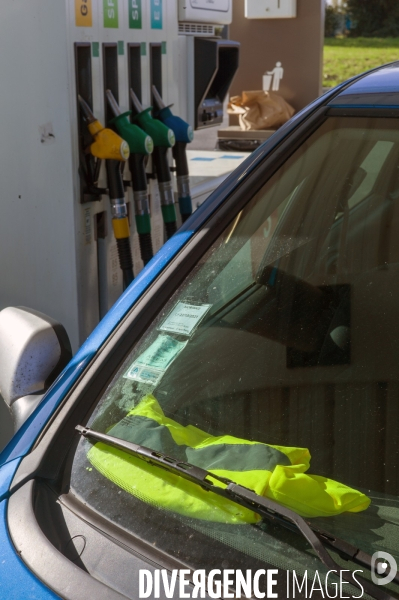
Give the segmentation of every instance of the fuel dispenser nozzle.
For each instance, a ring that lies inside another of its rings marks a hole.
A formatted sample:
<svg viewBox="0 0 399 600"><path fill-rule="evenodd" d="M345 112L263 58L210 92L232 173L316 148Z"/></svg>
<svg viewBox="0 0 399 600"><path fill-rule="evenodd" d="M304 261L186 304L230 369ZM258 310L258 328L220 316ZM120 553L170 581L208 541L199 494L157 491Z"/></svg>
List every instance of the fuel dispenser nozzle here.
<svg viewBox="0 0 399 600"><path fill-rule="evenodd" d="M132 180L133 195L135 208L135 218L139 239L141 256L145 266L153 256L150 213L147 189L146 164L147 157L152 153L154 145L151 137L144 132L141 128L136 125L131 123L128 118L132 111L122 113L113 95L111 90L107 90L106 94L109 105L115 116L111 121L115 126L118 132L121 136L128 144L130 149L129 164Z"/></svg>
<svg viewBox="0 0 399 600"><path fill-rule="evenodd" d="M128 143L112 130L104 127L95 117L85 100L79 94L78 99L89 130L94 139L94 143L90 145L90 153L99 159L105 159L109 195L111 204L112 225L117 244L120 267L123 273L123 290L133 281L133 266L130 243L130 237L128 217L122 175L121 166L129 157L130 152Z"/></svg>
<svg viewBox="0 0 399 600"><path fill-rule="evenodd" d="M192 204L190 188L188 163L187 160L186 147L193 139L193 129L189 124L179 117L174 115L170 109L170 106L166 106L155 85L153 85L152 89L155 105L158 111L157 118L174 132L175 136L176 142L172 149L173 156L176 166L176 173L178 197L180 211L183 223L192 213Z"/></svg>
<svg viewBox="0 0 399 600"><path fill-rule="evenodd" d="M158 120L153 118L150 113L153 107L150 107L144 110L140 102L132 89L130 89L132 104L136 112L134 119L147 134L150 135L154 142L153 161L158 181L161 201L161 207L166 230L167 240L177 231L173 188L167 153L169 148L173 147L175 143L175 136L172 130Z"/></svg>
<svg viewBox="0 0 399 600"><path fill-rule="evenodd" d="M100 159L108 159L120 161L126 161L129 156L129 145L122 138L109 128L105 128L94 116L90 108L83 98L79 94L78 99L89 130L94 139L94 143L90 145L89 151L94 156Z"/></svg>

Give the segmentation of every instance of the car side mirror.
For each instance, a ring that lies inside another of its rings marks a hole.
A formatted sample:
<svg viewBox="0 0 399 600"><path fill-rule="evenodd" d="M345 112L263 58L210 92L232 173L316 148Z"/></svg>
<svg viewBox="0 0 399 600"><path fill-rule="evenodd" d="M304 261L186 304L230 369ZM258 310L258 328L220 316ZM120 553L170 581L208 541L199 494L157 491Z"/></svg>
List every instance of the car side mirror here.
<svg viewBox="0 0 399 600"><path fill-rule="evenodd" d="M45 392L68 363L72 356L71 346L65 328L56 321L37 311L23 307L9 307L0 311L0 393L12 414L15 432L20 427L40 402Z"/></svg>

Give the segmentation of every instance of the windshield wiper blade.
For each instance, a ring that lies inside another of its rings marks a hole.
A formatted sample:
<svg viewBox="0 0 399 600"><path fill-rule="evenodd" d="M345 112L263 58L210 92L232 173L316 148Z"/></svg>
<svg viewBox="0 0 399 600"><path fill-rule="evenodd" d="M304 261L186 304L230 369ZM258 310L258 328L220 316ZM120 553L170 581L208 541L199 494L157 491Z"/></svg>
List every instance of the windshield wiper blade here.
<svg viewBox="0 0 399 600"><path fill-rule="evenodd" d="M373 569L372 560L372 556L341 538L337 537L332 533L316 526L308 522L312 530L322 539L320 540L336 551L345 559L349 559L358 564L365 567L370 571ZM393 580L395 583L399 584L399 574L396 574Z"/></svg>
<svg viewBox="0 0 399 600"><path fill-rule="evenodd" d="M316 526L310 522L305 520L315 534L318 536L322 543L327 545L337 552L340 556L346 560L349 560L367 568L370 572L373 568L372 561L372 556L345 540L336 536L332 533ZM282 524L289 527L293 531L297 531L296 527L291 525L285 521ZM393 579L394 582L399 584L399 574L397 573ZM279 522L283 521L278 518Z"/></svg>
<svg viewBox="0 0 399 600"><path fill-rule="evenodd" d="M276 520L282 525L288 527L292 530L292 525L298 530L309 543L323 564L330 570L338 572L342 569L328 553L324 545L324 542L346 557L357 561L363 560L362 565L371 568L371 557L365 553L361 556L361 551L350 544L321 529L315 528L296 512L281 505L274 501L259 495L253 491L230 480L216 475L211 472L186 462L180 461L152 449L105 434L93 430L88 427L78 425L75 429L83 436L119 449L152 465L163 468L205 489L232 501L239 505L255 512L264 518ZM360 589L362 585L366 593L378 600L396 600L391 595L367 580L359 577L356 580L350 570L345 576L353 586ZM222 485L216 485L215 481Z"/></svg>

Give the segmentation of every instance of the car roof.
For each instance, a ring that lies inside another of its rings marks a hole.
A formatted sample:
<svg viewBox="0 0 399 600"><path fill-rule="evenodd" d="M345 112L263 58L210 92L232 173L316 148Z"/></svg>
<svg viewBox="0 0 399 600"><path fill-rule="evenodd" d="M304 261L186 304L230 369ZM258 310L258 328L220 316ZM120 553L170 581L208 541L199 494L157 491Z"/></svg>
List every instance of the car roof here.
<svg viewBox="0 0 399 600"><path fill-rule="evenodd" d="M356 79L347 86L328 103L329 106L350 107L390 108L389 107L395 108L399 107L399 62L394 62L369 72Z"/></svg>

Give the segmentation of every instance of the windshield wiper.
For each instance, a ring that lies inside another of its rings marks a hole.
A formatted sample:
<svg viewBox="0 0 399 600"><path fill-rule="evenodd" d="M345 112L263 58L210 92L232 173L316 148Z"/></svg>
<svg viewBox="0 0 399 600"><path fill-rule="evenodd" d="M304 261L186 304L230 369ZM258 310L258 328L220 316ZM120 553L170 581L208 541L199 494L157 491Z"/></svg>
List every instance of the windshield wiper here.
<svg viewBox="0 0 399 600"><path fill-rule="evenodd" d="M149 464L163 468L205 489L232 501L239 505L255 512L264 518L275 520L292 530L293 524L309 543L323 564L330 570L338 572L342 569L333 559L327 551L324 544L329 545L346 559L350 559L371 570L371 556L345 541L324 530L315 527L294 511L258 494L253 491L230 480L216 475L206 470L186 462L183 462L146 447L142 446L79 425L75 428L82 436L107 444L145 461ZM353 586L360 589L362 585L366 593L379 600L396 600L391 595L367 580L359 577L358 582L349 570L345 576ZM215 485L215 481L223 485Z"/></svg>

